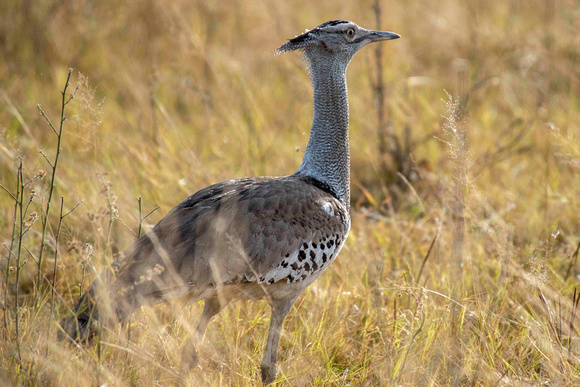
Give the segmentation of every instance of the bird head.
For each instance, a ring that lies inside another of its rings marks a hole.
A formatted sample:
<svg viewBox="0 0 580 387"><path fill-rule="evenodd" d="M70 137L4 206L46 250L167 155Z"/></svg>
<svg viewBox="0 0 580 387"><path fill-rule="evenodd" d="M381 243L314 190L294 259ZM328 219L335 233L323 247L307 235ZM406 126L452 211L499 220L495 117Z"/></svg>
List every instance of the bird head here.
<svg viewBox="0 0 580 387"><path fill-rule="evenodd" d="M303 51L311 65L319 59L323 58L327 61L330 59L337 59L348 64L356 52L369 43L400 38L398 34L391 32L367 30L350 21L339 20L335 20L324 23L313 29L305 32L301 35L290 40L276 50L276 54L280 54L285 52L298 50Z"/></svg>

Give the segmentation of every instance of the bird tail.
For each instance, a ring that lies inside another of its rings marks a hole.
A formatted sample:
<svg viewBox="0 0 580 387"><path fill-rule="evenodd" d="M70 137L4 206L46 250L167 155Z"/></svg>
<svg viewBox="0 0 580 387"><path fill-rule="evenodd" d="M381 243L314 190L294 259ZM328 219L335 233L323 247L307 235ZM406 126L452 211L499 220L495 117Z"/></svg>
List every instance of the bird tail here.
<svg viewBox="0 0 580 387"><path fill-rule="evenodd" d="M97 287L94 281L87 291L81 297L79 301L73 310L73 316L62 320L60 323L62 329L59 333L59 339L66 339L67 337L77 342L81 342L90 341L97 333L100 327L99 318L99 310L97 306Z"/></svg>
<svg viewBox="0 0 580 387"><path fill-rule="evenodd" d="M112 267L95 280L81 297L73 312L73 316L61 321L61 328L60 337L66 340L66 336L76 341L87 341L94 337L102 326L111 326L121 321L134 310L143 305L153 305L165 299L170 290L178 287L183 290L183 280L172 265L170 270L164 270L173 263L163 260L158 250L163 250L163 246L157 247L153 241L158 242L159 238L153 233L142 237L126 250L118 260L113 263Z"/></svg>

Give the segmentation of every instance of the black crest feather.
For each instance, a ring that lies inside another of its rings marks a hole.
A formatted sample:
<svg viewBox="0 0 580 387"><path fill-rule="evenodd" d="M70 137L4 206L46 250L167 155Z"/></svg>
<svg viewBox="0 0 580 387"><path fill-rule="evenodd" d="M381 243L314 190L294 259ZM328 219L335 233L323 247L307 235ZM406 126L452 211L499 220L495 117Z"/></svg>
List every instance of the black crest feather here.
<svg viewBox="0 0 580 387"><path fill-rule="evenodd" d="M349 21L341 20L331 20L333 21L329 21L322 24L315 28L318 29L322 29L326 27L339 25L342 24L346 24L350 23Z"/></svg>
<svg viewBox="0 0 580 387"><path fill-rule="evenodd" d="M318 26L311 31L307 31L300 35L290 40L275 51L275 55L281 54L285 52L297 50L307 47L308 45L314 42L314 37L313 39L312 33L330 26L334 26L342 24L346 24L350 22L343 20L333 20L324 23Z"/></svg>

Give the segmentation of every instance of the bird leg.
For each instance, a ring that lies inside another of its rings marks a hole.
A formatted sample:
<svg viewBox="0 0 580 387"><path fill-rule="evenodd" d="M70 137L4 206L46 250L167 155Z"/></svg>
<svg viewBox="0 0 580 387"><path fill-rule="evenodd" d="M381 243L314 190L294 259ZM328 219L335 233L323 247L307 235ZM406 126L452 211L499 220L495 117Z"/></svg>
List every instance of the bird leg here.
<svg viewBox="0 0 580 387"><path fill-rule="evenodd" d="M195 330L195 339L193 340L188 339L183 348L181 354L181 367L182 371L186 371L195 367L199 364L199 360L196 349L196 346L202 343L207 326L212 317L219 313L229 302L220 302L217 296L215 296L204 300L204 309L197 326Z"/></svg>
<svg viewBox="0 0 580 387"><path fill-rule="evenodd" d="M261 370L262 380L264 384L271 384L276 378L277 370L276 365L278 354L278 348L280 336L284 320L295 302L297 298L281 300L273 300L271 304L271 318L267 342L264 352L264 354L261 365Z"/></svg>
<svg viewBox="0 0 580 387"><path fill-rule="evenodd" d="M226 307L229 302L224 300L220 300L218 296L215 296L204 300L204 309L202 315L199 320L196 329L196 337L198 342L202 342L209 322L213 316L217 314Z"/></svg>

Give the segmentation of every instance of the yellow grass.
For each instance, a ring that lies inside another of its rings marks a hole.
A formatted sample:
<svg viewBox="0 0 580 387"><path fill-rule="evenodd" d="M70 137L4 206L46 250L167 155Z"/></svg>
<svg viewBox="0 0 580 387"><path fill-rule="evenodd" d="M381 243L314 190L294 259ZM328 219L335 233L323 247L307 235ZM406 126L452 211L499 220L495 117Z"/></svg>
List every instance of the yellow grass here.
<svg viewBox="0 0 580 387"><path fill-rule="evenodd" d="M382 163L392 170L397 163L377 151L377 108L373 90L376 74L375 47L366 47L355 57L348 70L351 124L353 206L351 234L337 261L304 293L288 316L280 345L278 385L575 385L580 383L580 346L573 296L580 274L575 252L580 239L579 19L577 3L571 0L412 1L382 2L382 27L404 37L382 45L386 119L399 139L410 133L413 173L406 177L385 178ZM350 19L367 28L375 28L374 1L263 2L253 1L116 1L26 2L10 0L0 3L0 183L15 196L19 158L23 163L23 181L29 181L42 168L48 174L25 187L24 202L36 191L24 221L34 212L41 214L48 196L51 170L39 151L52 160L56 152L56 136L35 107L38 102L54 124L59 122L61 91L70 67L74 69L69 90L80 87L67 112L46 241L38 307L34 303L42 218L36 221L22 239L20 278L16 284L16 245L7 268L14 217L14 199L0 190L0 236L2 240L0 385L173 385L179 381L179 354L202 309L200 305L165 305L139 310L127 325L107 328L99 345L77 347L57 341L57 320L70 314L81 290L134 239L139 223L137 196L143 197L143 215L160 206L144 223L145 232L182 199L209 184L236 177L290 174L298 167L306 144L312 116L310 79L297 53L271 58L274 49L298 33L330 19ZM192 385L259 385L259 367L270 315L266 303L231 305L211 322L200 355L200 367L180 381ZM64 219L60 233L54 303L50 293L61 197L65 213L83 199L83 203ZM15 302L18 307L19 330L16 334Z"/></svg>

